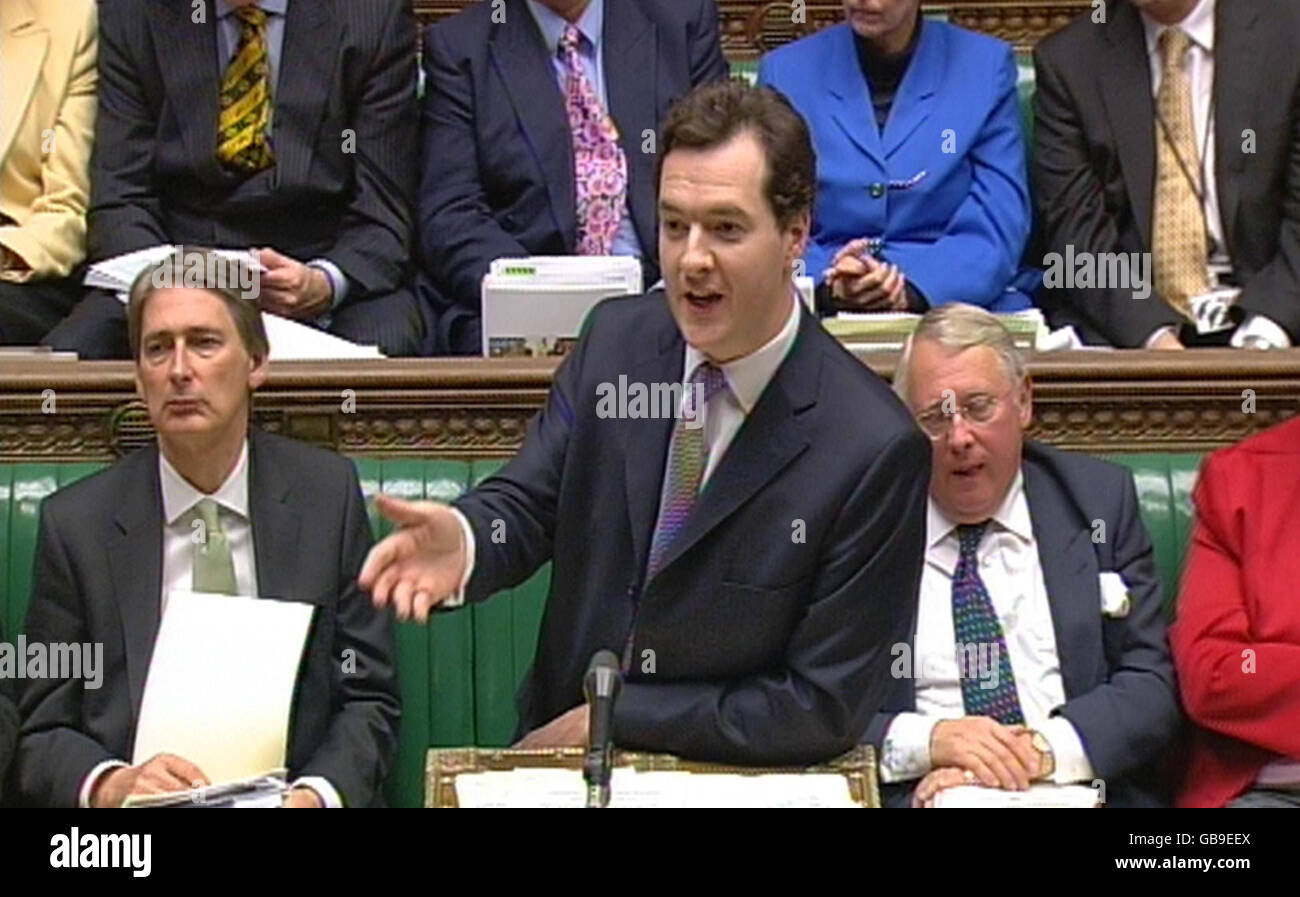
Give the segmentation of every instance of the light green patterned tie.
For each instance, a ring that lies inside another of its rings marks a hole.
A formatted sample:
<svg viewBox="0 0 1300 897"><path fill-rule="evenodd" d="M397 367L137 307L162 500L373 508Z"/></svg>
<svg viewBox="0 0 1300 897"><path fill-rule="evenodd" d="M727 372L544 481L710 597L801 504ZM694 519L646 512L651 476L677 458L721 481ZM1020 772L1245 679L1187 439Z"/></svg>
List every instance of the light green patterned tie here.
<svg viewBox="0 0 1300 897"><path fill-rule="evenodd" d="M203 520L205 540L196 542L194 548L192 587L194 591L237 595L237 587L232 554L228 539L221 527L218 505L212 498L202 498L194 508L195 518Z"/></svg>

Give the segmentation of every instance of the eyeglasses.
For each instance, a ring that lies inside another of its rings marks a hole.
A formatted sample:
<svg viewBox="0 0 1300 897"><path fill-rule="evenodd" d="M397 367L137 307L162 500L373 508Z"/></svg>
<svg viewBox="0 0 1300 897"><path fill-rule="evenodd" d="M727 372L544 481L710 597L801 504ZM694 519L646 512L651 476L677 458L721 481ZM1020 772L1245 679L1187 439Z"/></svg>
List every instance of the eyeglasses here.
<svg viewBox="0 0 1300 897"><path fill-rule="evenodd" d="M916 415L917 424L933 440L938 440L947 435L953 425L953 420L958 414L970 424L977 425L987 424L996 416L1000 401L999 397L991 394L977 393L966 398L953 410L948 400L931 406Z"/></svg>

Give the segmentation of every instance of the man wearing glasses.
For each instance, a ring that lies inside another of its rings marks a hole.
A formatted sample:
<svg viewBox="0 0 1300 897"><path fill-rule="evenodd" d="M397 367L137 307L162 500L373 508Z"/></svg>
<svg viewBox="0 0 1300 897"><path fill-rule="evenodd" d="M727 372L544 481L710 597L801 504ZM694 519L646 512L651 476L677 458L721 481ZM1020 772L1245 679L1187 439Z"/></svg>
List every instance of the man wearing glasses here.
<svg viewBox="0 0 1300 897"><path fill-rule="evenodd" d="M890 806L927 805L942 788L965 783L1020 791L1036 781L1059 784L1104 782L1109 805L1157 805L1165 801L1160 776L1147 769L1176 734L1180 717L1152 548L1140 516L1131 474L1116 465L1024 440L1032 415L1031 386L1009 333L991 313L968 305L948 304L927 313L905 347L893 385L933 443L933 464L927 515L926 554L912 644L896 650L894 690L866 735L879 751L883 801Z"/></svg>

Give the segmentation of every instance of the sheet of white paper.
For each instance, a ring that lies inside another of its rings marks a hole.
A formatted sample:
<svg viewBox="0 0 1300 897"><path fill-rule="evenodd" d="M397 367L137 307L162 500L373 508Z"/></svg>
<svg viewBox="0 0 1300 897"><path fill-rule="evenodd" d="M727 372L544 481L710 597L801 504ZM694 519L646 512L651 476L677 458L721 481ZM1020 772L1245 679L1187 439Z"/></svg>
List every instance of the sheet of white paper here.
<svg viewBox="0 0 1300 897"><path fill-rule="evenodd" d="M376 346L361 345L351 342L309 325L263 311L262 317L270 348L269 358L273 361L308 360L377 359L385 357Z"/></svg>
<svg viewBox="0 0 1300 897"><path fill-rule="evenodd" d="M314 607L308 603L175 591L170 592L157 637L144 691L132 762L137 765L163 751L190 760L215 784L257 775L285 765L286 744L293 689Z"/></svg>
<svg viewBox="0 0 1300 897"><path fill-rule="evenodd" d="M741 808L855 808L845 778L836 774L707 774L669 771L639 772L629 767L617 767L611 775L611 808L699 808L718 807ZM585 799L585 786L580 771L569 769L524 769L458 775L456 779L457 799L461 808L497 808L526 807L547 808L582 807Z"/></svg>
<svg viewBox="0 0 1300 897"><path fill-rule="evenodd" d="M176 252L180 247L176 245L162 244L113 257L94 264L88 270L83 282L85 286L104 289L122 293L128 290L140 272L149 266L167 258ZM240 259L256 270L263 271L267 270L250 250L230 249L215 249L214 254L231 260Z"/></svg>
<svg viewBox="0 0 1300 897"><path fill-rule="evenodd" d="M272 361L368 359L384 358L378 347L356 344L304 323L263 311L262 316L270 348L269 357ZM129 298L127 291L140 271L174 253L178 246L161 245L108 259L91 267L84 281L85 285L115 291L118 299L125 304ZM256 270L266 270L249 250L214 250L215 254L232 259L243 258Z"/></svg>
<svg viewBox="0 0 1300 897"><path fill-rule="evenodd" d="M1099 791L1089 786L1071 785L1035 784L1025 791L1009 791L977 785L959 786L943 790L936 796L933 806L937 808L1094 808L1098 805Z"/></svg>

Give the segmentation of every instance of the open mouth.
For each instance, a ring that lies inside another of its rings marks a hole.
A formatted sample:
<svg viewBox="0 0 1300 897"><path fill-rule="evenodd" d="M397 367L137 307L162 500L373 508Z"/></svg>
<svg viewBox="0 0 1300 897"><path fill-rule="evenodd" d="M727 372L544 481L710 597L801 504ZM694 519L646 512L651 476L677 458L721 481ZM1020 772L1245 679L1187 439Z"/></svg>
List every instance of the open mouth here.
<svg viewBox="0 0 1300 897"><path fill-rule="evenodd" d="M689 290L685 293L684 297L688 305L697 310L707 310L716 307L722 300L722 294L714 292Z"/></svg>

